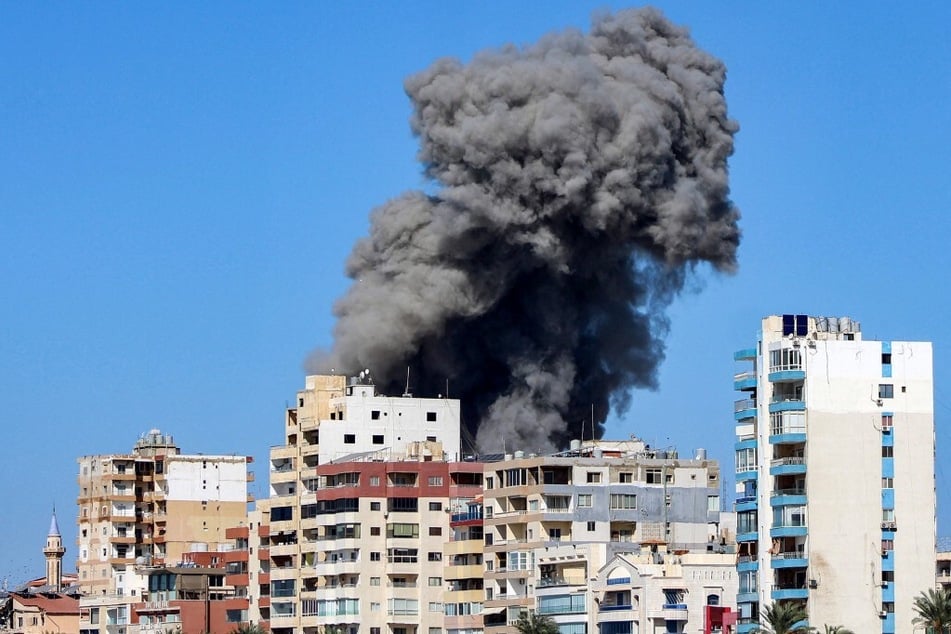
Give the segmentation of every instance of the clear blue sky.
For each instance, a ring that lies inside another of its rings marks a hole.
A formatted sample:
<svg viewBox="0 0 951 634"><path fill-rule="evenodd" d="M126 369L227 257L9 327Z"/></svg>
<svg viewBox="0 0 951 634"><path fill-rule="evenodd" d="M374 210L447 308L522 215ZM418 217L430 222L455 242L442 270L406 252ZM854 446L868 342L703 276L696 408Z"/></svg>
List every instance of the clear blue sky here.
<svg viewBox="0 0 951 634"><path fill-rule="evenodd" d="M0 9L0 418L3 434L0 578L16 582L43 572L41 551L52 505L57 507L71 570L75 559L76 456L129 450L137 437L153 426L172 434L186 452L250 454L256 458L255 495L266 496L266 450L282 440L282 410L303 382L302 361L313 347L330 343L332 302L348 287L342 265L355 239L365 234L369 210L404 191L423 187L402 79L445 55L466 59L482 48L531 43L547 31L587 27L598 2L280 3L125 4L5 3ZM940 534L951 533L951 473L944 465L951 454L949 372L948 285L951 194L947 150L951 145L951 3L664 3L659 6L672 21L689 27L698 44L726 62L729 114L741 124L731 165L732 197L743 213L738 273L728 277L701 271L670 311L671 331L659 392L636 394L630 413L609 423L609 438L637 434L658 445L677 445L683 453L704 446L732 479L732 351L754 343L762 315L785 312L850 316L861 321L867 337L934 341Z"/></svg>

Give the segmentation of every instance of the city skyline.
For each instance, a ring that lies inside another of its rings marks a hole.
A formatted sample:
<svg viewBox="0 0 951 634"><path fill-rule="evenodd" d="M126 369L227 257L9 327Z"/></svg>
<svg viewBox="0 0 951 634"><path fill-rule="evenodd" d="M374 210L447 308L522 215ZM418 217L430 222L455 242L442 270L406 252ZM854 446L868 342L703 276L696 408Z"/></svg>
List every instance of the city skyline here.
<svg viewBox="0 0 951 634"><path fill-rule="evenodd" d="M266 450L281 440L282 409L303 382L302 362L313 348L330 345L331 307L348 285L342 266L373 208L409 189L423 187L402 81L444 55L468 58L481 49L533 42L546 31L589 27L594 4L568 2L513 8L497 2L481 6L343 7L288 6L276 11L218 6L158 8L3 7L0 29L4 58L18 60L0 71L5 87L0 113L9 124L0 152L4 292L2 411L10 449L1 469L5 500L20 511L18 521L0 525L0 576L13 584L42 573L42 539L55 504L62 529L67 573L76 560L77 457L126 450L153 426L173 435L186 453L254 455L254 495L266 497ZM726 468L732 461L732 353L756 337L751 325L767 314L790 312L855 318L868 336L934 341L939 534L951 532L947 473L940 467L951 440L943 425L951 408L944 361L951 350L938 318L947 300L927 283L948 265L942 239L950 228L942 212L951 198L937 157L951 138L945 77L951 58L941 31L951 9L936 2L914 10L863 6L752 8L736 4L708 7L666 2L657 5L673 23L687 27L699 46L725 62L728 113L741 124L731 168L731 197L742 212L739 269L733 277L699 270L669 312L670 330L657 393L635 392L628 413L611 417L604 438L639 436L656 446L677 445L684 454L702 446Z"/></svg>

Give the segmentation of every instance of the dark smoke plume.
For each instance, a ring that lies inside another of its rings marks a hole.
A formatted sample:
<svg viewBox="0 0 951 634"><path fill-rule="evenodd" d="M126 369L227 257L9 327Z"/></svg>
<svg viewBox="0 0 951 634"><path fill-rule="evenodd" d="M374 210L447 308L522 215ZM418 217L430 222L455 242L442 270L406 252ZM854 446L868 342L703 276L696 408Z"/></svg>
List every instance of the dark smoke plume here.
<svg viewBox="0 0 951 634"><path fill-rule="evenodd" d="M409 366L415 394L431 396L447 391L462 400L464 422L484 452L509 448L544 451L563 447L584 428L592 436L591 405L595 413L594 435L600 436L610 406L625 410L633 387L654 387L667 327L664 311L694 265L704 260L723 272L733 270L739 237L738 212L729 199L727 162L738 125L728 118L723 92L724 64L696 47L685 30L672 25L655 9L622 12L597 19L588 35L572 31L547 36L530 48L507 47L477 55L469 64L444 58L404 83L413 105L412 128L420 140L420 159L437 186L435 195L408 192L373 211L370 235L355 246L346 266L354 285L337 304L334 349L311 358L310 370L370 368L385 393L401 394Z"/></svg>

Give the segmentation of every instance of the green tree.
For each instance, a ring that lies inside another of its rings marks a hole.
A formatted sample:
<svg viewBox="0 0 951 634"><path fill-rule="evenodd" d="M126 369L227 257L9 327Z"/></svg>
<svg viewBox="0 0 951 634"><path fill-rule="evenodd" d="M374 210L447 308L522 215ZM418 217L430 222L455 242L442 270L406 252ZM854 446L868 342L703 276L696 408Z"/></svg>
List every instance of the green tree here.
<svg viewBox="0 0 951 634"><path fill-rule="evenodd" d="M853 632L843 626L837 625L831 625L825 624L823 634L853 634Z"/></svg>
<svg viewBox="0 0 951 634"><path fill-rule="evenodd" d="M520 634L558 634L559 630L555 621L550 617L542 615L538 615L535 611L529 611L521 614L515 626Z"/></svg>
<svg viewBox="0 0 951 634"><path fill-rule="evenodd" d="M266 634L266 630L262 628L256 624L243 624L230 632L230 634Z"/></svg>
<svg viewBox="0 0 951 634"><path fill-rule="evenodd" d="M762 610L760 628L756 630L759 634L804 634L815 631L803 623L807 618L807 613L803 605L790 602L775 602Z"/></svg>
<svg viewBox="0 0 951 634"><path fill-rule="evenodd" d="M944 590L931 589L921 593L914 599L914 609L918 616L913 619L913 624L925 626L931 634L939 634L951 632L951 596Z"/></svg>

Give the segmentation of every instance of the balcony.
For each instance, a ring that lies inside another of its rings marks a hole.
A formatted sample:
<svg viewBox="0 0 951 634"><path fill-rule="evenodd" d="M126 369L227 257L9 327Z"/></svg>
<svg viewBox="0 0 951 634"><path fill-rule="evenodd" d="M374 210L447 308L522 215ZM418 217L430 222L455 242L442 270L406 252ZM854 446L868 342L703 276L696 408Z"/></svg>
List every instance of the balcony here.
<svg viewBox="0 0 951 634"><path fill-rule="evenodd" d="M756 400L747 398L734 401L734 417L736 421L747 419L755 418L757 413L757 407Z"/></svg>
<svg viewBox="0 0 951 634"><path fill-rule="evenodd" d="M758 467L755 465L746 465L746 466L737 468L736 475L736 481L741 482L751 480L756 480L758 477Z"/></svg>
<svg viewBox="0 0 951 634"><path fill-rule="evenodd" d="M737 561L736 568L738 572L754 571L759 569L759 563L757 557L747 556L740 556Z"/></svg>
<svg viewBox="0 0 951 634"><path fill-rule="evenodd" d="M780 366L770 367L768 375L769 382L774 383L783 383L803 381L805 378L805 372L800 365L790 365L788 366Z"/></svg>
<svg viewBox="0 0 951 634"><path fill-rule="evenodd" d="M734 361L740 361L755 360L757 357L757 349L754 347L750 348L746 348L735 351L733 355Z"/></svg>
<svg viewBox="0 0 951 634"><path fill-rule="evenodd" d="M734 512L739 512L756 510L758 505L757 498L756 496L746 496L736 498Z"/></svg>
<svg viewBox="0 0 951 634"><path fill-rule="evenodd" d="M736 542L753 542L758 541L758 531L751 531L747 532L738 532L736 536Z"/></svg>
<svg viewBox="0 0 951 634"><path fill-rule="evenodd" d="M741 589L737 596L736 600L737 604L748 603L754 603L758 601L759 597L758 593L755 589L751 590L745 591Z"/></svg>
<svg viewBox="0 0 951 634"><path fill-rule="evenodd" d="M771 422L770 428L769 443L773 445L779 445L798 444L805 443L807 439L807 431L805 421L798 414L795 419L784 416L780 420Z"/></svg>
<svg viewBox="0 0 951 634"><path fill-rule="evenodd" d="M687 604L678 603L676 604L663 604L661 609L647 610L647 617L650 619L661 619L669 621L686 621L688 616Z"/></svg>
<svg viewBox="0 0 951 634"><path fill-rule="evenodd" d="M806 470L805 457L787 457L772 460L770 464L770 475L773 476L806 474Z"/></svg>
<svg viewBox="0 0 951 634"><path fill-rule="evenodd" d="M786 489L776 489L771 492L770 507L791 506L804 506L807 502L806 490L802 488L788 488Z"/></svg>
<svg viewBox="0 0 951 634"><path fill-rule="evenodd" d="M757 385L757 379L755 371L748 371L746 372L738 373L734 375L734 389L740 391L751 391L756 389Z"/></svg>
<svg viewBox="0 0 951 634"><path fill-rule="evenodd" d="M773 525L770 530L770 535L772 538L783 537L797 537L806 536L808 533L807 525L803 524Z"/></svg>
<svg viewBox="0 0 951 634"><path fill-rule="evenodd" d="M772 399L768 407L769 413L774 413L788 411L805 411L805 403L801 398L778 396Z"/></svg>
<svg viewBox="0 0 951 634"><path fill-rule="evenodd" d="M603 604L599 606L597 618L597 623L614 622L624 622L633 621L635 618L634 606L630 604Z"/></svg>
<svg viewBox="0 0 951 634"><path fill-rule="evenodd" d="M480 521L483 520L483 513L481 508L477 511L459 513L452 513L450 520L451 524L476 521Z"/></svg>
<svg viewBox="0 0 951 634"><path fill-rule="evenodd" d="M808 559L804 553L795 551L772 554L771 565L771 569L803 568L808 566Z"/></svg>
<svg viewBox="0 0 951 634"><path fill-rule="evenodd" d="M773 601L788 600L803 600L808 599L808 588L774 588L771 592L771 597Z"/></svg>

